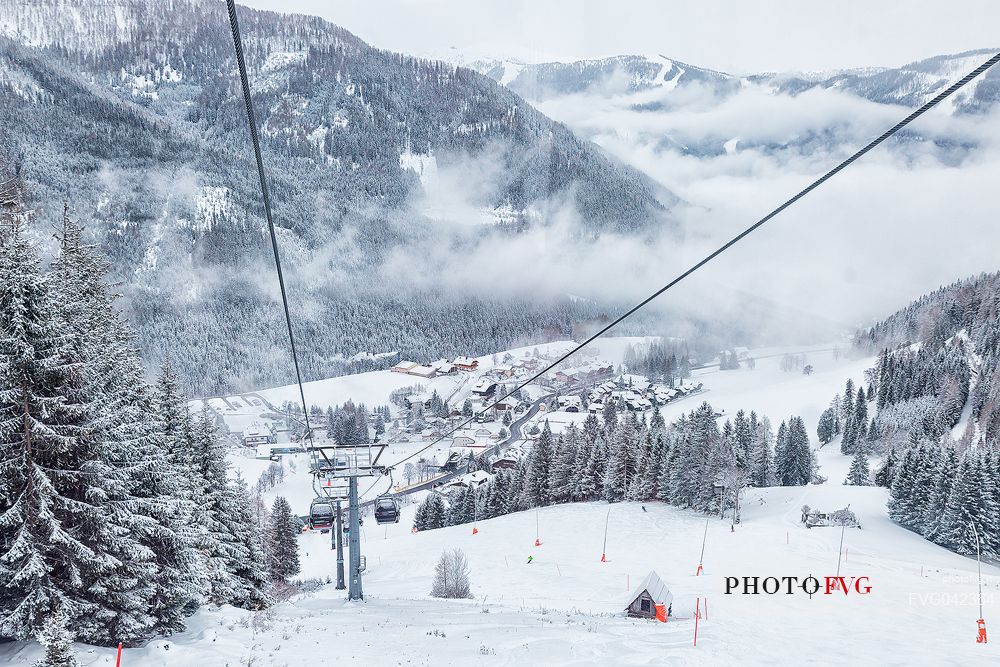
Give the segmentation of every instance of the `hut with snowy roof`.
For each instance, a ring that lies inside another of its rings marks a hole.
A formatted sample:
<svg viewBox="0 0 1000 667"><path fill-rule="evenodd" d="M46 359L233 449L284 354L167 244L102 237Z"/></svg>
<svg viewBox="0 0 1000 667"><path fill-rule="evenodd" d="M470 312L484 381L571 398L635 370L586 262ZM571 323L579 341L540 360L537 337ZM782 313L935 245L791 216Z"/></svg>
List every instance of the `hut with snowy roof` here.
<svg viewBox="0 0 1000 667"><path fill-rule="evenodd" d="M665 623L670 613L673 596L665 584L654 571L650 572L632 592L627 600L626 612L628 616L641 618L656 619Z"/></svg>

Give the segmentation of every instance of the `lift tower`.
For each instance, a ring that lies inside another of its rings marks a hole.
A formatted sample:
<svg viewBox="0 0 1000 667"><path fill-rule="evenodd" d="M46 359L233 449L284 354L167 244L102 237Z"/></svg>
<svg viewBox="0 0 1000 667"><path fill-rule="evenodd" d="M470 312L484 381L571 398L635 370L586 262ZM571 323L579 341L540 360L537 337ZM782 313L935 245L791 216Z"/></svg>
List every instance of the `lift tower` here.
<svg viewBox="0 0 1000 667"><path fill-rule="evenodd" d="M343 445L317 440L309 447L312 455L311 469L317 483L313 485L326 497L336 501L337 509L337 520L335 525L338 562L338 588L343 588L342 520L340 508L343 499L348 502L348 531L349 565L347 575L348 600L363 600L362 575L365 569L364 559L360 549L360 500L358 494L358 478L376 478L386 473L386 468L377 462L387 445L382 444L369 444Z"/></svg>

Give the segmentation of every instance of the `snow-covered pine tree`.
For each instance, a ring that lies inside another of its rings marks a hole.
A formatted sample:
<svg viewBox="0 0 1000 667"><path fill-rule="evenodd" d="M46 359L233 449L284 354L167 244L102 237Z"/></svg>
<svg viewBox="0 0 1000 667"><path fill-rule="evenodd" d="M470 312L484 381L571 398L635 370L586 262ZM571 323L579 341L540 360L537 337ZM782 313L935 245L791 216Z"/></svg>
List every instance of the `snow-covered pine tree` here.
<svg viewBox="0 0 1000 667"><path fill-rule="evenodd" d="M110 564L106 554L77 539L78 516L94 517L94 507L75 493L83 465L76 448L85 436L83 425L88 405L80 404L79 379L82 372L71 346L71 334L62 322L48 282L40 273L37 258L17 224L0 247L0 582L0 634L24 639L36 635L57 609L69 609L70 623L92 609L82 589L81 566L89 575L95 565Z"/></svg>
<svg viewBox="0 0 1000 667"><path fill-rule="evenodd" d="M847 477L843 483L847 485L860 486L872 486L871 474L868 462L867 448L860 444L856 449Z"/></svg>
<svg viewBox="0 0 1000 667"><path fill-rule="evenodd" d="M778 485L785 486L795 485L794 460L794 454L793 449L789 447L788 428L787 423L783 421L780 425L777 433L774 457L774 464L776 481Z"/></svg>
<svg viewBox="0 0 1000 667"><path fill-rule="evenodd" d="M823 445L827 444L835 437L836 433L835 425L836 415L833 408L829 407L821 413L817 427L817 435L819 440Z"/></svg>
<svg viewBox="0 0 1000 667"><path fill-rule="evenodd" d="M663 457L660 467L656 491L656 499L673 504L678 504L676 492L677 486L677 475L679 474L680 448L677 443L675 432L668 434L669 441L665 446L667 450Z"/></svg>
<svg viewBox="0 0 1000 667"><path fill-rule="evenodd" d="M618 426L611 435L608 458L603 485L603 498L609 502L618 502L625 499L629 482L636 475L635 458L635 429L632 420L624 419Z"/></svg>
<svg viewBox="0 0 1000 667"><path fill-rule="evenodd" d="M75 638L74 634L70 628L70 619L60 605L48 618L37 638L44 651L43 657L34 663L34 667L78 667L79 663L76 659L73 645Z"/></svg>
<svg viewBox="0 0 1000 667"><path fill-rule="evenodd" d="M466 507L465 502L465 498L468 494L469 490L465 488L459 488L451 494L447 509L445 522L447 526L461 525L468 522L465 512Z"/></svg>
<svg viewBox="0 0 1000 667"><path fill-rule="evenodd" d="M418 505L415 511L414 518L413 528L418 531L422 531L427 529L427 512L429 504L429 495Z"/></svg>
<svg viewBox="0 0 1000 667"><path fill-rule="evenodd" d="M752 467L753 447L753 443L754 434L750 419L746 416L745 412L741 409L736 414L734 422L734 437L735 443L736 465L742 469L748 470Z"/></svg>
<svg viewBox="0 0 1000 667"><path fill-rule="evenodd" d="M895 448L890 446L881 465L874 476L874 485L890 489L894 478L898 459Z"/></svg>
<svg viewBox="0 0 1000 667"><path fill-rule="evenodd" d="M477 488L470 488L463 498L463 514L467 522L473 522L480 519L480 512L479 493Z"/></svg>
<svg viewBox="0 0 1000 667"><path fill-rule="evenodd" d="M268 605L266 565L264 561L261 539L257 525L253 518L252 505L244 482L238 478L235 483L229 480L223 447L218 441L215 422L207 410L203 410L196 422L192 435L192 447L197 473L204 485L203 504L197 517L202 522L205 529L201 537L200 547L206 560L210 583L210 599L217 604L229 604L249 609L258 609Z"/></svg>
<svg viewBox="0 0 1000 667"><path fill-rule="evenodd" d="M640 463L633 488L630 492L630 499L637 501L654 500L657 496L659 485L659 478L664 452L663 442L664 434L663 429L649 430L646 436L640 455Z"/></svg>
<svg viewBox="0 0 1000 667"><path fill-rule="evenodd" d="M278 495L273 504L267 521L266 534L268 569L272 581L287 581L289 577L299 574L301 568L300 564L298 544L298 530L290 505L284 497Z"/></svg>
<svg viewBox="0 0 1000 667"><path fill-rule="evenodd" d="M896 466L890 489L890 497L888 503L888 513L890 518L900 524L909 527L905 522L910 515L910 506L915 475L917 471L915 462L916 456L916 449L907 449L904 453Z"/></svg>
<svg viewBox="0 0 1000 667"><path fill-rule="evenodd" d="M556 449L553 463L550 473L550 486L552 502L557 503L570 502L573 497L573 490L578 452L578 444L580 437L580 430L572 423L556 440Z"/></svg>
<svg viewBox="0 0 1000 667"><path fill-rule="evenodd" d="M902 519L903 524L920 533L925 535L926 506L933 494L940 463L940 449L935 445L923 445L918 448L914 461L915 469L911 491L912 496L905 515ZM861 447L863 443L859 441L858 446Z"/></svg>
<svg viewBox="0 0 1000 667"><path fill-rule="evenodd" d="M795 463L794 468L795 485L808 485L812 480L816 467L815 456L811 449L807 431L801 417L796 416L789 419L789 449L793 454Z"/></svg>
<svg viewBox="0 0 1000 667"><path fill-rule="evenodd" d="M856 439L855 418L855 389L853 380L848 379L845 386L844 398L841 403L842 412L843 436L841 442L841 453L846 454L853 454L854 444Z"/></svg>
<svg viewBox="0 0 1000 667"><path fill-rule="evenodd" d="M774 483L775 475L772 451L772 443L774 438L769 419L765 416L758 423L754 431L754 440L752 458L752 468L750 482L753 486L766 487ZM757 416L752 413L752 418Z"/></svg>
<svg viewBox="0 0 1000 667"><path fill-rule="evenodd" d="M118 565L97 576L89 591L96 608L75 630L82 638L110 645L121 639L127 642L153 634L167 634L184 628L184 616L196 607L200 591L190 572L197 568L191 541L183 539L189 516L180 485L186 474L175 468L158 435L158 426L131 331L118 315L114 296L104 285L108 267L94 247L82 244L80 226L65 215L59 254L51 273L65 328L73 332L74 352L84 372L78 378L77 391L92 397L85 418L87 452L81 447L89 480L100 480L101 490L86 492L92 497L101 497L100 510L102 521L90 521L91 538L107 544Z"/></svg>
<svg viewBox="0 0 1000 667"><path fill-rule="evenodd" d="M617 405L615 400L610 398L605 401L603 413L603 428L606 435L609 439L616 428L618 424Z"/></svg>
<svg viewBox="0 0 1000 667"><path fill-rule="evenodd" d="M923 533L926 538L932 541L938 542L938 535L951 489L958 467L958 457L954 447L944 447L938 462L937 468L934 473L933 489L924 507L924 514L922 522L924 529Z"/></svg>
<svg viewBox="0 0 1000 667"><path fill-rule="evenodd" d="M585 430L581 430L578 439L577 453L574 463L571 488L571 500L576 501L586 498L585 490L587 486L586 481L587 465L592 454L593 442L589 433Z"/></svg>
<svg viewBox="0 0 1000 667"><path fill-rule="evenodd" d="M962 457L938 531L938 543L959 553L972 556L976 553L975 531L978 531L983 555L987 557L995 556L993 547L995 536L1000 527L1000 514L996 505L992 486L988 480L985 459L976 451L967 451Z"/></svg>
<svg viewBox="0 0 1000 667"><path fill-rule="evenodd" d="M603 433L597 433L590 449L590 455L581 476L579 487L580 499L587 500L597 498L603 493L603 486L608 457L608 448Z"/></svg>
<svg viewBox="0 0 1000 667"><path fill-rule="evenodd" d="M549 484L553 455L553 438L547 419L541 433L528 453L523 495L526 506L530 508L549 504L551 499Z"/></svg>
<svg viewBox="0 0 1000 667"><path fill-rule="evenodd" d="M445 526L446 518L446 506L444 500L440 494L432 493L428 498L429 502L426 517L426 523L427 529L437 529Z"/></svg>

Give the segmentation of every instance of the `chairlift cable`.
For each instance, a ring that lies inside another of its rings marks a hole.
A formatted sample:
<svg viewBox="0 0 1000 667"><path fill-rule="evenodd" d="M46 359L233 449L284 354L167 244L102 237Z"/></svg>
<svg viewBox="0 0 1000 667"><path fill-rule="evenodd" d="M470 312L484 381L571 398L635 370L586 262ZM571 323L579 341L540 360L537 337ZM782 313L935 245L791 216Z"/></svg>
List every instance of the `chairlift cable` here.
<svg viewBox="0 0 1000 667"><path fill-rule="evenodd" d="M275 226L273 222L269 190L265 174L257 127L257 123L252 102L236 9L235 0L227 0L228 12L250 132L252 145L256 162L266 219L268 227L287 329L293 363L304 415L306 435L311 445L314 444L311 426L309 420L309 410L305 398L304 389L293 331L286 287L280 258Z"/></svg>

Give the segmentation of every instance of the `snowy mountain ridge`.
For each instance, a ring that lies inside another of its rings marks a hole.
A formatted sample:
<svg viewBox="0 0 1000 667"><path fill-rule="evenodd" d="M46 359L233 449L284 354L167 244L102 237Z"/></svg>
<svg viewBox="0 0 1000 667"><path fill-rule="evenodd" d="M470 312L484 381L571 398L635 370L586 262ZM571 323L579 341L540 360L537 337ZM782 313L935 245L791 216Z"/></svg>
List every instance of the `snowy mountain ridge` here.
<svg viewBox="0 0 1000 667"><path fill-rule="evenodd" d="M812 88L838 89L878 103L919 106L996 53L996 49L979 49L955 54L939 55L897 67L876 67L810 72L773 72L738 76L692 65L661 55L624 55L567 62L525 63L514 59L464 57L457 53L444 54L448 60L477 70L529 99L538 100L584 91L639 92L663 88L668 90L693 84L704 86L723 96L733 92L743 85L763 85L777 94L797 94ZM953 113L967 113L983 111L1000 101L1000 74L995 69L971 84L953 102Z"/></svg>

